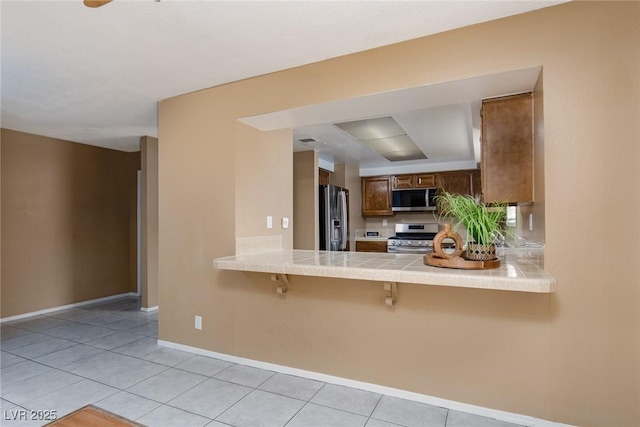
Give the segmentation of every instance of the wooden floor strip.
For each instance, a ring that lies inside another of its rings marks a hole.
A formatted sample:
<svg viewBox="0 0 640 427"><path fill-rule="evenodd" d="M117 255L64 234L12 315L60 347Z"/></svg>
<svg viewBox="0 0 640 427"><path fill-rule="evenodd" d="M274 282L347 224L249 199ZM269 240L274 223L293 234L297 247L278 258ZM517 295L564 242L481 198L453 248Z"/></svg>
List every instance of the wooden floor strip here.
<svg viewBox="0 0 640 427"><path fill-rule="evenodd" d="M140 427L143 425L124 418L105 410L92 405L88 405L57 420L47 424L47 426L64 427Z"/></svg>

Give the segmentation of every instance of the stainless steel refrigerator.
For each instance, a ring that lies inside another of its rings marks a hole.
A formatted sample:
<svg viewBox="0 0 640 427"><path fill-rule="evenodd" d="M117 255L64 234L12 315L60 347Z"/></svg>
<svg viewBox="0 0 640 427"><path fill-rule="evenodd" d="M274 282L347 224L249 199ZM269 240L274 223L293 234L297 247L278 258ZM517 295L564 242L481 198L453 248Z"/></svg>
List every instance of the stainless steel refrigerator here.
<svg viewBox="0 0 640 427"><path fill-rule="evenodd" d="M320 245L319 250L344 251L349 251L349 237L348 220L349 216L348 207L348 190L344 188L331 185L321 185L319 193L320 218L319 227Z"/></svg>

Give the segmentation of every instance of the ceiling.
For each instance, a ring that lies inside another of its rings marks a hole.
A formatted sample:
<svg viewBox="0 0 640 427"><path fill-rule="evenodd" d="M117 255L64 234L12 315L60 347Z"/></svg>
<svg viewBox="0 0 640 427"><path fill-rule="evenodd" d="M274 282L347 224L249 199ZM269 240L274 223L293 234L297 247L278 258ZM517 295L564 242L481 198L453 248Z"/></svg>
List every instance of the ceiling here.
<svg viewBox="0 0 640 427"><path fill-rule="evenodd" d="M539 77L542 66L527 68L381 93L248 117L238 120L264 131L286 128L293 129L294 151L318 150L321 167L332 171L335 163L359 164L360 176L385 174L468 169L476 168L480 160L480 111L482 99L511 94L532 91ZM389 116L398 123L428 158L427 160L412 160L392 162L362 144L335 125L339 122ZM300 141L310 138L317 142Z"/></svg>
<svg viewBox="0 0 640 427"><path fill-rule="evenodd" d="M5 128L87 144L127 151L137 151L141 135L157 136L157 102L176 95L393 43L553 5L564 1L253 1L117 0L97 9L85 8L80 0L39 1L29 0L0 0L1 46L1 125ZM470 120L469 106L452 106L435 111L432 120ZM411 128L417 113L406 111L393 117ZM313 133L325 138L319 129L301 128L295 134Z"/></svg>

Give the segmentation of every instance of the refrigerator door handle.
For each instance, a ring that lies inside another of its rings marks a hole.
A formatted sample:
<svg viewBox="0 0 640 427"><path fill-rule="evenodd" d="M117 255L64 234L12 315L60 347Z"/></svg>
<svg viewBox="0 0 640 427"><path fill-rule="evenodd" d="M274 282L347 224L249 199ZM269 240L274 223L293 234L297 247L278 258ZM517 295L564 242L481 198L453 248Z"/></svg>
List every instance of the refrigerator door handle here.
<svg viewBox="0 0 640 427"><path fill-rule="evenodd" d="M331 219L330 198L330 191L329 186L324 187L324 191L323 198L324 196L325 219L324 224L325 230L324 234L325 236L325 250L331 250L332 223Z"/></svg>
<svg viewBox="0 0 640 427"><path fill-rule="evenodd" d="M340 212L341 232L340 249L344 251L347 247L348 226L347 213L347 208L346 191L339 191L338 194L339 208Z"/></svg>

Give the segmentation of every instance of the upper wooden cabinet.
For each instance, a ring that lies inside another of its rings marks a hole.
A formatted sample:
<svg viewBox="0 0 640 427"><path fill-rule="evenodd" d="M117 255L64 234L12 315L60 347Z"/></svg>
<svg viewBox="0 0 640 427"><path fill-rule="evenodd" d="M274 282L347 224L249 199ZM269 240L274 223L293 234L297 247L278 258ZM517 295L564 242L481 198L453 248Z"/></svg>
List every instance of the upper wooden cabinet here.
<svg viewBox="0 0 640 427"><path fill-rule="evenodd" d="M505 202L512 203L533 201L533 102L531 93L483 100L481 113L482 118L481 161L482 194L484 202Z"/></svg>
<svg viewBox="0 0 640 427"><path fill-rule="evenodd" d="M437 174L437 188L442 191L447 191L445 192L476 196L480 196L480 171L476 169L477 170L467 170L447 172L442 172Z"/></svg>
<svg viewBox="0 0 640 427"><path fill-rule="evenodd" d="M320 168L318 169L319 185L326 185L330 184L330 172L324 169Z"/></svg>
<svg viewBox="0 0 640 427"><path fill-rule="evenodd" d="M362 204L362 215L365 216L389 216L393 215L392 208L392 176L384 175L386 176L365 177L361 178Z"/></svg>
<svg viewBox="0 0 640 427"><path fill-rule="evenodd" d="M416 174L414 180L414 188L431 188L436 186L436 175L432 174Z"/></svg>
<svg viewBox="0 0 640 427"><path fill-rule="evenodd" d="M397 175L393 177L393 189L400 189L413 188L414 175Z"/></svg>
<svg viewBox="0 0 640 427"><path fill-rule="evenodd" d="M421 188L428 188L436 186L436 174L408 174L406 175L397 175L393 177L393 189Z"/></svg>
<svg viewBox="0 0 640 427"><path fill-rule="evenodd" d="M467 194L480 197L480 170L468 170L422 174L408 174L404 175L363 177L361 181L362 195L362 216L388 216L393 215L392 206L392 190L412 188L436 188L452 193Z"/></svg>

